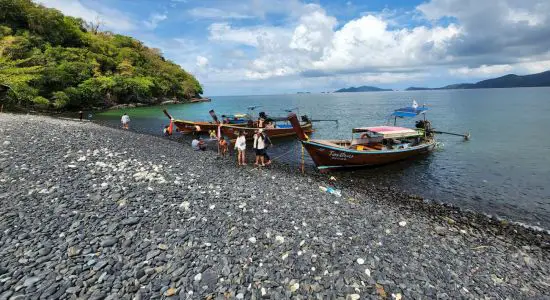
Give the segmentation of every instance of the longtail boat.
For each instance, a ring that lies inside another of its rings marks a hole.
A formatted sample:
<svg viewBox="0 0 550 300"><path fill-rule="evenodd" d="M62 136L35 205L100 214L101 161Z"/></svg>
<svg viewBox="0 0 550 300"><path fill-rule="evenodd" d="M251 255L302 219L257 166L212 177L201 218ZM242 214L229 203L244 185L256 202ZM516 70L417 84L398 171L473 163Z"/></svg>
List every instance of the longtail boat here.
<svg viewBox="0 0 550 300"><path fill-rule="evenodd" d="M310 139L302 129L296 115L291 113L288 118L303 146L307 151L318 169L324 171L335 169L356 168L382 165L406 159L428 153L434 149L436 144L430 122L426 120L419 121L415 129L393 126L382 126L353 128L351 140L324 140ZM423 113L428 109L424 107L420 108L414 106L396 110L392 115L397 121L397 118L410 117ZM355 134L360 134L359 138L355 138Z"/></svg>
<svg viewBox="0 0 550 300"><path fill-rule="evenodd" d="M291 137L296 135L296 132L292 124L289 124L287 118L271 118L271 124L273 124L273 127L265 127L261 128L265 134L269 137L272 138ZM241 127L229 124L230 125L224 124L221 127L222 133L231 140L233 140L237 138L240 132L244 132L247 140L253 139L254 133L260 129L260 128L256 127ZM299 122L296 118L296 123L301 132L309 133L313 132L312 123L306 116L302 116L302 122ZM287 124L282 124L281 121L285 122Z"/></svg>
<svg viewBox="0 0 550 300"><path fill-rule="evenodd" d="M213 120L212 122L204 121L193 121L187 120L173 119L171 115L164 109L164 114L168 117L177 128L178 131L185 134L192 133L207 133L213 130L216 131L220 123L221 123L218 118L214 110L210 110L209 113ZM245 126L248 124L248 120L245 114L240 115L233 115L229 116L223 115L221 116L227 120L228 124L239 127L240 126Z"/></svg>
<svg viewBox="0 0 550 300"><path fill-rule="evenodd" d="M190 103L194 103L207 102L211 102L211 99L209 98L193 98L188 102Z"/></svg>

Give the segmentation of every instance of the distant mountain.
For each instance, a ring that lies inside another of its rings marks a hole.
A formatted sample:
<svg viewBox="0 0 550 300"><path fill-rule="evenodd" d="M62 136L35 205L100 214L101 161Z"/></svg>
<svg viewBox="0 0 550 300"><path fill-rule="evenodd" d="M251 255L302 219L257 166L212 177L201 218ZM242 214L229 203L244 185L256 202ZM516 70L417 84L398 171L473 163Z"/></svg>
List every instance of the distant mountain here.
<svg viewBox="0 0 550 300"><path fill-rule="evenodd" d="M410 87L404 90L408 91L412 91L427 90L433 90L433 88L419 87Z"/></svg>
<svg viewBox="0 0 550 300"><path fill-rule="evenodd" d="M526 87L539 87L550 86L550 71L546 71L544 72L535 74L520 76L513 74L506 75L501 77L480 81L476 83L465 83L448 85L444 87L438 88L412 87L407 88L406 91L423 90L430 90L453 89L469 89L492 88L503 88Z"/></svg>
<svg viewBox="0 0 550 300"><path fill-rule="evenodd" d="M357 87L343 88L336 91L335 92L335 93L352 92L371 92L390 91L394 91L391 89L382 89L377 87L369 86L361 86Z"/></svg>

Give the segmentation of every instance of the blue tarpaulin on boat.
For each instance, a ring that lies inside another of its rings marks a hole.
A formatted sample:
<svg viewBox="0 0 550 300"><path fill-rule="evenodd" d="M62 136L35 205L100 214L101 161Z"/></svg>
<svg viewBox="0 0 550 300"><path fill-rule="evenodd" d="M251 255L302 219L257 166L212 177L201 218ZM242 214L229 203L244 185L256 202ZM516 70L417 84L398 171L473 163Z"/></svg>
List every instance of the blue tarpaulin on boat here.
<svg viewBox="0 0 550 300"><path fill-rule="evenodd" d="M405 108L400 108L394 111L391 115L392 116L403 118L408 117L414 117L428 110L428 108L424 107L403 107Z"/></svg>

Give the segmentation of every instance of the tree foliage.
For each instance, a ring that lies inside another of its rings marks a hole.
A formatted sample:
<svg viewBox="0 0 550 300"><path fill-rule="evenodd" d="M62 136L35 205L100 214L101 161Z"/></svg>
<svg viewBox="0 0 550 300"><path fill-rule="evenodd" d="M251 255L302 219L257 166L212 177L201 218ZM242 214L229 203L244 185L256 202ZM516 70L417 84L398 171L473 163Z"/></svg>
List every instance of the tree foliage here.
<svg viewBox="0 0 550 300"><path fill-rule="evenodd" d="M100 20L88 24L81 19L65 16L57 10L46 8L29 0L0 0L0 83L10 87L10 91L5 98L8 106L47 107L58 109L77 109L108 106L117 104L138 102L151 104L160 102L166 98L183 100L202 94L202 88L196 78L174 63L163 58L161 50L145 47L143 43L131 37L100 31Z"/></svg>

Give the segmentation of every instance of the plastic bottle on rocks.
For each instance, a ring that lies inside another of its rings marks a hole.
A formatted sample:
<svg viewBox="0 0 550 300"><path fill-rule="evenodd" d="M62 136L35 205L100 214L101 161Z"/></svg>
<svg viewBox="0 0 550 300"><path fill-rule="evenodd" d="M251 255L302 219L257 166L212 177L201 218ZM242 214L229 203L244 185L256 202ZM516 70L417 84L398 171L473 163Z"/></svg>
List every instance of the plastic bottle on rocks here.
<svg viewBox="0 0 550 300"><path fill-rule="evenodd" d="M319 188L321 191L329 193L338 197L341 197L341 191L337 189L333 189L332 187L327 187L319 186Z"/></svg>

